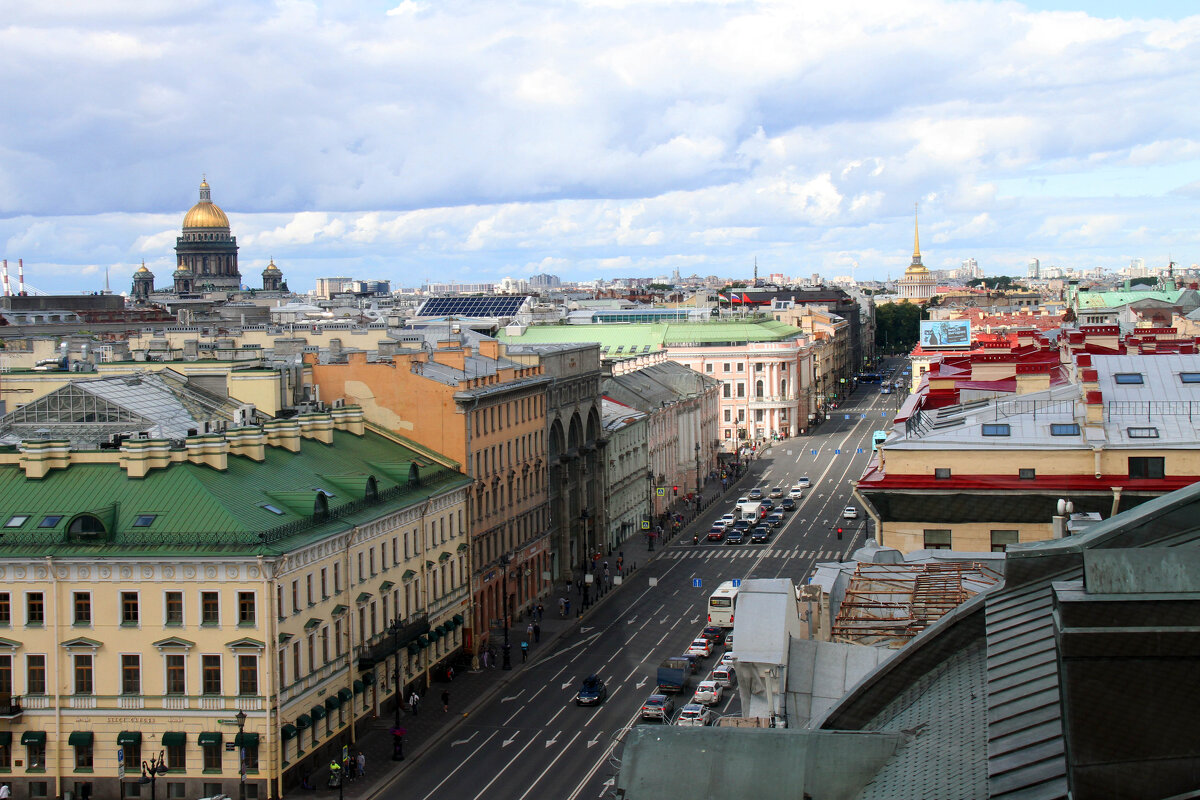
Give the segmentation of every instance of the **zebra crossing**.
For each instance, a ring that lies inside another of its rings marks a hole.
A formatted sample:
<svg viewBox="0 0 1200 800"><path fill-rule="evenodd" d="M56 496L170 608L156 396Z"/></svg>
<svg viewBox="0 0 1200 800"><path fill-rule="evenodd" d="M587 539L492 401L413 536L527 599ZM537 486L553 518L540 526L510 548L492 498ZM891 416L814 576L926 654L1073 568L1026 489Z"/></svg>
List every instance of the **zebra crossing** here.
<svg viewBox="0 0 1200 800"><path fill-rule="evenodd" d="M732 547L683 548L675 549L666 553L667 557L677 560L726 558L730 559L743 558L755 558L762 556L789 559L812 559L824 561L841 559L840 551L807 550L800 548L765 548L753 546Z"/></svg>

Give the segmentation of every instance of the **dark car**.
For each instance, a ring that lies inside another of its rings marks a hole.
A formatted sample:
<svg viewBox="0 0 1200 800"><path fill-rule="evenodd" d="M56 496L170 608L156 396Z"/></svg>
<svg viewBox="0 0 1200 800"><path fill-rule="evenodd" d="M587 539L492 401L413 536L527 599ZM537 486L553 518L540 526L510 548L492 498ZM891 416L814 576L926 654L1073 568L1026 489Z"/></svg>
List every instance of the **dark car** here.
<svg viewBox="0 0 1200 800"><path fill-rule="evenodd" d="M732 531L738 531L744 534L752 527L752 523L748 520L743 519L733 522ZM731 531L727 530L728 534Z"/></svg>
<svg viewBox="0 0 1200 800"><path fill-rule="evenodd" d="M779 509L784 512L792 512L796 510L797 506L796 502L791 498L784 498L779 505Z"/></svg>
<svg viewBox="0 0 1200 800"><path fill-rule="evenodd" d="M770 541L772 531L769 526L757 526L752 531L750 537L750 542L754 544L764 544Z"/></svg>
<svg viewBox="0 0 1200 800"><path fill-rule="evenodd" d="M605 683L596 675L591 675L584 679L576 698L576 704L579 706L590 705L599 705L603 703L607 696L607 689Z"/></svg>
<svg viewBox="0 0 1200 800"><path fill-rule="evenodd" d="M775 505L774 501L768 498L764 498L761 502L761 506L767 513L774 509Z"/></svg>
<svg viewBox="0 0 1200 800"><path fill-rule="evenodd" d="M785 521L785 514L781 511L774 511L765 518L765 522L774 527L779 527L783 525Z"/></svg>
<svg viewBox="0 0 1200 800"><path fill-rule="evenodd" d="M697 674L701 671L702 663L702 659L701 655L686 653L672 658L687 660L691 674Z"/></svg>
<svg viewBox="0 0 1200 800"><path fill-rule="evenodd" d="M700 636L711 641L714 647L722 645L724 641L727 630L719 626L709 625L701 631Z"/></svg>
<svg viewBox="0 0 1200 800"><path fill-rule="evenodd" d="M725 532L723 527L715 526L708 531L707 538L710 541L722 541L724 538Z"/></svg>
<svg viewBox="0 0 1200 800"><path fill-rule="evenodd" d="M744 543L745 539L745 534L743 530L734 527L726 536L725 543L728 545L740 545Z"/></svg>

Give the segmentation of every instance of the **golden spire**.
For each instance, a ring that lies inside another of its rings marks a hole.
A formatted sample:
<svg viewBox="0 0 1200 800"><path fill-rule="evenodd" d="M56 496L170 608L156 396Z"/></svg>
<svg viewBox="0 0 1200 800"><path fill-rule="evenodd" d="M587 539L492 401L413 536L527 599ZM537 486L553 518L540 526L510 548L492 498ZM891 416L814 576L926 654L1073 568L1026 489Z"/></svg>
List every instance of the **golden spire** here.
<svg viewBox="0 0 1200 800"><path fill-rule="evenodd" d="M913 252L914 263L920 263L919 237L919 204L914 202L914 254Z"/></svg>

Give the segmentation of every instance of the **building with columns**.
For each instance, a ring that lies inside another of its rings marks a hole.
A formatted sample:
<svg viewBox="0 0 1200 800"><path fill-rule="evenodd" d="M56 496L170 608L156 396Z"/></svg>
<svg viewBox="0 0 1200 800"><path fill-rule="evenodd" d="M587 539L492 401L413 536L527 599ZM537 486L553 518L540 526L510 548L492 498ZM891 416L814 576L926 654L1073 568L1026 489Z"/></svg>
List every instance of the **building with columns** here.
<svg viewBox="0 0 1200 800"><path fill-rule="evenodd" d="M241 288L241 277L238 267L238 248L235 237L231 235L229 220L224 211L212 202L210 186L203 179L199 189L199 201L185 214L181 233L176 244L177 265L176 276L176 291L181 293L209 288L235 291ZM185 286L180 283L191 280L190 284Z"/></svg>
<svg viewBox="0 0 1200 800"><path fill-rule="evenodd" d="M922 262L919 247L919 231L917 219L914 217L914 247L912 262L906 270L904 276L899 282L899 296L904 301L919 303L927 302L934 296L936 288L936 282L933 276Z"/></svg>

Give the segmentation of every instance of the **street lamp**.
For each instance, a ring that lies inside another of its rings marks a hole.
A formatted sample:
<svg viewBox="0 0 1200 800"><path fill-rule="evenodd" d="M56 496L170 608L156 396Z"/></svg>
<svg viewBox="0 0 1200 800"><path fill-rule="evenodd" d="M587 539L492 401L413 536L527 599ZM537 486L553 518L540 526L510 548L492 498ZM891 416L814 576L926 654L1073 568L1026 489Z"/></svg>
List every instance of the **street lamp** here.
<svg viewBox="0 0 1200 800"><path fill-rule="evenodd" d="M143 784L149 783L151 786L151 800L155 800L156 794L156 779L157 775L166 773L167 769L164 759L164 752L161 749L156 761L152 756L149 762L142 761L142 775L138 783Z"/></svg>
<svg viewBox="0 0 1200 800"><path fill-rule="evenodd" d="M507 585L508 567L510 562L508 554L502 554L499 561L502 571L502 593L501 608L503 624L502 665L502 670L512 670L510 654L511 650L509 638L508 599Z"/></svg>
<svg viewBox="0 0 1200 800"><path fill-rule="evenodd" d="M400 708L402 700L400 677L400 662L399 635L403 626L399 615L389 626L387 632L393 636L393 644L395 652L395 666L393 672L393 680L395 691L394 725L392 730L393 740L393 750L392 761L404 760L403 749L403 730L400 726Z"/></svg>
<svg viewBox="0 0 1200 800"><path fill-rule="evenodd" d="M245 800L246 796L245 789L246 763L244 737L244 726L247 716L243 709L239 709L235 717L238 728L237 742L239 759L239 800Z"/></svg>
<svg viewBox="0 0 1200 800"><path fill-rule="evenodd" d="M696 473L696 486L697 506L701 492L700 459L700 443L697 441L694 446L695 453Z"/></svg>

